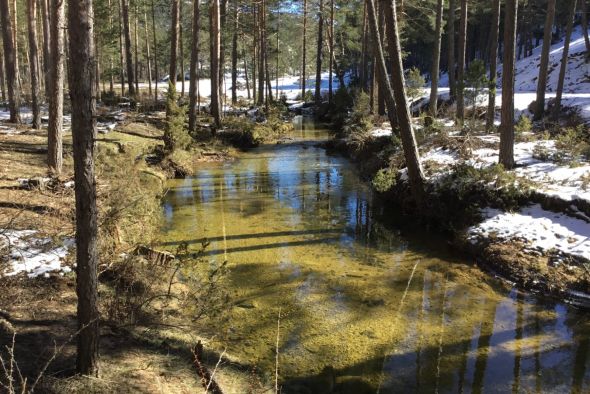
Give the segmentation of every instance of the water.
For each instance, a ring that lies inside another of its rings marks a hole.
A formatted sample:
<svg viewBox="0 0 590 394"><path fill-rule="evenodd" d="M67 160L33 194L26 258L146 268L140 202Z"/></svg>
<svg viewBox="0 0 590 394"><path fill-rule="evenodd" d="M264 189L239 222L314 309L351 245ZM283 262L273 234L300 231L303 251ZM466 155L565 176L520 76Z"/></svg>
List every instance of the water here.
<svg viewBox="0 0 590 394"><path fill-rule="evenodd" d="M329 155L316 144L328 134L297 117L294 138L281 144L264 146L243 154L237 162L205 164L196 177L172 181L163 206L166 220L161 236L163 245L170 250L184 240L196 251L205 237L211 243L206 252L210 262L227 261L230 270L225 280L231 289L233 302L227 327L209 327L209 333L217 333L214 341L245 364L254 365L270 382L274 378L277 320L280 309L280 373L284 393L445 392L588 392L590 388L590 342L589 319L582 313L561 304L540 300L496 282L470 263L452 255L445 243L432 236L387 228L380 223L381 208L372 202L371 194L347 159Z"/></svg>

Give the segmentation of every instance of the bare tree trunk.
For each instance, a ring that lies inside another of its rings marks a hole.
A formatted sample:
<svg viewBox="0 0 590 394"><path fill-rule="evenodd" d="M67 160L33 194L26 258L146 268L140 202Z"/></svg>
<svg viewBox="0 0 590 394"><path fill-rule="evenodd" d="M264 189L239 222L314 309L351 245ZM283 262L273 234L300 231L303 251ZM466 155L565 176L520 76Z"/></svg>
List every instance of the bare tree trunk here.
<svg viewBox="0 0 590 394"><path fill-rule="evenodd" d="M551 46L552 31L555 14L555 8L556 0L548 0L547 5L547 12L545 24L543 44L539 69L537 91L537 96L535 104L534 120L539 120L543 117L545 110L545 96L548 74L549 55Z"/></svg>
<svg viewBox="0 0 590 394"><path fill-rule="evenodd" d="M19 42L18 38L19 34L18 33L18 15L17 0L13 0L12 4L13 8L12 15L13 21L12 25L14 46L15 50L15 77L19 87L19 91L22 91L22 81L20 76L19 57Z"/></svg>
<svg viewBox="0 0 590 394"><path fill-rule="evenodd" d="M586 0L579 0L579 5L581 13L581 22L585 43L586 51L590 53L590 38L588 32L588 24L587 9Z"/></svg>
<svg viewBox="0 0 590 394"><path fill-rule="evenodd" d="M151 0L152 22L153 39L154 55L154 70L155 74L154 83L154 101L158 101L158 84L159 74L158 70L157 47L156 25L155 20L155 13L154 0Z"/></svg>
<svg viewBox="0 0 590 394"><path fill-rule="evenodd" d="M136 93L135 89L134 80L134 70L132 53L131 42L130 28L129 15L129 0L121 0L123 6L122 10L123 16L123 28L125 43L125 59L127 71L127 75L128 91L130 96L134 97Z"/></svg>
<svg viewBox="0 0 590 394"><path fill-rule="evenodd" d="M306 80L306 52L307 46L306 48L307 28L307 0L303 0L303 21L302 54L302 62L301 81L301 85L302 89L301 93L301 97L305 102Z"/></svg>
<svg viewBox="0 0 590 394"><path fill-rule="evenodd" d="M151 57L150 53L149 34L147 15L147 13L144 9L144 22L145 44L145 52L146 57L145 60L147 64L148 93L151 98L152 95L152 74Z"/></svg>
<svg viewBox="0 0 590 394"><path fill-rule="evenodd" d="M451 99L454 100L456 96L456 79L455 44L455 20L456 0L449 0L448 19L447 25L448 33L448 55L447 53L448 61L448 71L450 94Z"/></svg>
<svg viewBox="0 0 590 394"><path fill-rule="evenodd" d="M237 0L234 0L233 5L234 9L233 22L233 26L234 28L232 40L232 60L231 58L232 65L231 69L232 81L232 104L235 105L237 104L237 75L238 53L238 30L239 26L238 17L238 5Z"/></svg>
<svg viewBox="0 0 590 394"><path fill-rule="evenodd" d="M112 55L113 54L109 54L109 91L114 94L114 63ZM112 32L113 30L113 18L112 1L108 0L109 20L109 27Z"/></svg>
<svg viewBox="0 0 590 394"><path fill-rule="evenodd" d="M51 57L52 61L51 70L51 83L49 107L48 142L48 167L56 173L60 174L62 169L63 159L63 96L64 74L64 50L65 0L53 0L51 23Z"/></svg>
<svg viewBox="0 0 590 394"><path fill-rule="evenodd" d="M200 26L200 13L199 0L193 0L192 36L191 49L190 74L189 95L189 132L196 132L197 116L197 97L198 93L197 89L198 75L199 51L199 46L200 36L199 32Z"/></svg>
<svg viewBox="0 0 590 394"><path fill-rule="evenodd" d="M48 0L40 0L41 6L42 17L43 37L43 69L45 85L45 97L47 101L49 98L49 91L51 83L50 76L50 66L51 62L50 55L50 21Z"/></svg>
<svg viewBox="0 0 590 394"><path fill-rule="evenodd" d="M565 40L561 63L555 102L553 110L552 117L554 120L558 120L561 110L561 105L564 87L565 77L569 59L569 51L576 10L576 0L570 0L571 3L569 13Z"/></svg>
<svg viewBox="0 0 590 394"><path fill-rule="evenodd" d="M514 103L515 53L517 29L518 0L506 0L505 12L504 35L504 53L503 64L502 87L502 109L500 131L500 143L499 162L507 169L512 169L515 165L513 152L514 144Z"/></svg>
<svg viewBox="0 0 590 394"><path fill-rule="evenodd" d="M124 56L123 31L122 12L123 7L122 4L124 0L119 0L119 46L120 52L119 50L120 60L120 76L121 92L121 96L125 96L125 76L124 71L125 67Z"/></svg>
<svg viewBox="0 0 590 394"><path fill-rule="evenodd" d="M3 103L7 102L6 101L5 79L5 75L4 56L3 49L0 47L0 84L1 98Z"/></svg>
<svg viewBox="0 0 590 394"><path fill-rule="evenodd" d="M180 63L181 85L181 97L184 97L185 93L185 80L184 73L185 75L184 58L184 51L183 30L182 19L183 13L182 6L183 2L179 0L179 53Z"/></svg>
<svg viewBox="0 0 590 394"><path fill-rule="evenodd" d="M276 76L275 74L276 80L276 84L275 88L276 94L276 99L280 101L279 90L279 73L280 51L280 34L281 18L281 14L280 3L278 9L277 7L278 18L277 22L276 41Z"/></svg>
<svg viewBox="0 0 590 394"><path fill-rule="evenodd" d="M15 123L20 123L20 89L17 82L16 75L17 71L16 58L16 53L13 38L12 22L10 12L9 0L0 0L0 9L3 38L4 58L6 68L6 72L8 96L10 115L10 122Z"/></svg>
<svg viewBox="0 0 590 394"><path fill-rule="evenodd" d="M227 5L227 0L220 0L220 5L219 3L220 10L219 29L220 33L219 66L219 81L220 101L221 108L220 110L222 116L223 114L223 104L225 104L225 63L225 41L222 33L224 30L226 25Z"/></svg>
<svg viewBox="0 0 590 394"><path fill-rule="evenodd" d="M369 55L368 57L369 47L368 40L369 36L367 18L367 6L366 1L364 1L363 10L362 40L361 60L360 73L360 78L361 90L365 92L367 91L368 80L369 70Z"/></svg>
<svg viewBox="0 0 590 394"><path fill-rule="evenodd" d="M323 12L323 0L319 0L318 23L317 51L316 54L316 70L315 93L315 102L316 106L320 105L322 100L321 93L321 79L322 63L323 41L323 27L324 23Z"/></svg>
<svg viewBox="0 0 590 394"><path fill-rule="evenodd" d="M138 61L139 55L138 22L138 9L137 4L135 4L134 23L134 42L135 54L134 52L135 57L134 62L135 70L135 89L136 93L139 93L139 70L138 72L139 63Z"/></svg>
<svg viewBox="0 0 590 394"><path fill-rule="evenodd" d="M96 95L95 99L98 101L102 100L101 99L100 82L101 77L100 64L99 44L98 37L95 41L95 47L94 45L95 51L95 89Z"/></svg>
<svg viewBox="0 0 590 394"><path fill-rule="evenodd" d="M210 7L210 38L211 79L211 113L214 119L215 126L217 129L221 127L220 88L219 83L220 78L219 73L220 69L219 65L220 57L220 5L219 0L211 0Z"/></svg>
<svg viewBox="0 0 590 394"><path fill-rule="evenodd" d="M462 125L464 120L465 114L464 89L464 76L466 52L467 24L467 13L468 9L467 0L461 0L461 12L458 51L459 49L457 71L457 87L456 91L457 103L457 117L460 125Z"/></svg>
<svg viewBox="0 0 590 394"><path fill-rule="evenodd" d="M489 89L488 100L488 107L486 119L486 130L491 131L494 126L495 115L496 97L497 75L498 45L501 1L499 0L494 0L493 7L493 13L491 27L491 36L490 63Z"/></svg>
<svg viewBox="0 0 590 394"><path fill-rule="evenodd" d="M171 36L169 68L169 77L173 87L176 89L177 75L178 40L179 32L179 0L172 0L171 11Z"/></svg>
<svg viewBox="0 0 590 394"><path fill-rule="evenodd" d="M77 369L79 374L98 376L99 344L99 321L97 279L98 253L97 248L98 233L96 197L96 184L94 172L94 152L96 132L96 108L94 86L94 70L93 15L92 0L77 0L69 3L68 13L70 40L71 67L69 69L70 93L72 105L72 130L74 158L76 213L76 265L77 281L76 290L78 301L77 313L79 334L77 336Z"/></svg>
<svg viewBox="0 0 590 394"><path fill-rule="evenodd" d="M392 81L396 89L392 89L387 73L378 24L377 16L375 11L374 0L367 0L367 6L369 20L372 31L374 49L380 71L378 75L380 79L379 83L384 87L385 98L390 122L393 128L398 122L403 149L408 169L409 180L416 200L421 201L423 194L424 177L421 166L416 142L412 127L405 87L403 68L399 38L396 7L395 0L381 0L381 5L385 13L388 32L389 53L392 64Z"/></svg>
<svg viewBox="0 0 590 394"><path fill-rule="evenodd" d="M39 98L39 86L38 53L37 30L37 7L36 0L27 0L28 4L27 9L29 47L29 51L31 86L32 110L33 118L32 125L33 129L40 129L41 127L40 107Z"/></svg>
<svg viewBox="0 0 590 394"><path fill-rule="evenodd" d="M335 12L334 5L334 0L330 0L330 13L329 44L329 80L328 95L329 103L332 104L333 92L333 74L334 60L333 62L334 56L334 10Z"/></svg>
<svg viewBox="0 0 590 394"><path fill-rule="evenodd" d="M258 6L259 8L257 13L258 21L258 25L257 34L259 46L258 61L258 105L263 105L265 102L265 75L264 60L265 44L263 36L263 28L264 0L262 0Z"/></svg>
<svg viewBox="0 0 590 394"><path fill-rule="evenodd" d="M250 87L249 78L249 74L247 61L247 57L245 53L245 48L243 48L242 54L244 66L245 79L247 94L247 99L250 100L251 98Z"/></svg>
<svg viewBox="0 0 590 394"><path fill-rule="evenodd" d="M438 85L440 69L440 58L442 34L442 27L444 7L444 0L438 0L436 12L435 35L435 43L433 53L433 61L431 75L430 114L436 117L438 108Z"/></svg>

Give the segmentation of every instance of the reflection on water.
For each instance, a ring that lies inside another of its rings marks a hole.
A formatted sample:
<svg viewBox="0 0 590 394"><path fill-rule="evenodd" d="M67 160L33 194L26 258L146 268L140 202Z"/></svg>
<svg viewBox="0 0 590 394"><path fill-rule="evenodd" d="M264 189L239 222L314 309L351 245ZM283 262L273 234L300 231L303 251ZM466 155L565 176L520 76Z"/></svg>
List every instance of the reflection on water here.
<svg viewBox="0 0 590 394"><path fill-rule="evenodd" d="M238 162L205 164L197 177L172 181L163 206L166 222L160 239L169 250L185 240L196 251L205 237L211 242L207 252L211 260L228 260L231 271L227 280L235 294L230 325L222 330L211 328L218 340L245 363L256 365L270 380L274 375L274 351L278 310L282 309L280 361L284 392L308 393L351 392L586 392L590 390L588 317L561 304L544 302L494 283L474 267L450 255L442 243L428 235L418 236L387 229L374 219L381 213L348 161L328 155L315 144L328 136L298 118L293 138L281 144L264 146L243 155Z"/></svg>

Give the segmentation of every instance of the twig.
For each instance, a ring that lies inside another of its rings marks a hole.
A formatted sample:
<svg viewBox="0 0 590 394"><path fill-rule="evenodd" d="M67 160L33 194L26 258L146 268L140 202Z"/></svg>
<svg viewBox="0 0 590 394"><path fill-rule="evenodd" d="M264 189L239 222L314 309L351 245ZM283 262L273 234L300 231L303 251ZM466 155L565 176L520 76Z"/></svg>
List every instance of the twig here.
<svg viewBox="0 0 590 394"><path fill-rule="evenodd" d="M275 371L275 393L278 394L279 392L278 382L279 378L279 350L280 328L281 308L279 308L277 323L276 347Z"/></svg>
<svg viewBox="0 0 590 394"><path fill-rule="evenodd" d="M224 347L224 351L221 354L212 373L208 384L207 385L206 389L206 393L208 392L211 385L216 372L223 358L223 357L226 353L226 349Z"/></svg>

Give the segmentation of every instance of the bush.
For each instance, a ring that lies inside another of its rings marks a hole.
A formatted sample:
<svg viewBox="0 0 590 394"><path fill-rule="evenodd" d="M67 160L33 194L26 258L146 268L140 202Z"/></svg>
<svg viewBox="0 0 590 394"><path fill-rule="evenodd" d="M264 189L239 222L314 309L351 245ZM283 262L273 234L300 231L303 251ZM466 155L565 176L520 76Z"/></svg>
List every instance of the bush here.
<svg viewBox="0 0 590 394"><path fill-rule="evenodd" d="M406 79L406 92L409 97L413 100L418 98L423 95L424 90L425 80L423 76L421 75L420 70L413 66L408 72Z"/></svg>
<svg viewBox="0 0 590 394"><path fill-rule="evenodd" d="M389 190L395 185L396 181L396 173L389 168L385 168L378 171L373 178L372 183L373 188L378 192L381 193L387 192Z"/></svg>
<svg viewBox="0 0 590 394"><path fill-rule="evenodd" d="M344 125L349 111L353 104L353 99L348 90L345 86L340 86L338 90L334 94L331 107L329 112L330 118L336 130L340 130Z"/></svg>
<svg viewBox="0 0 590 394"><path fill-rule="evenodd" d="M167 153L171 153L176 149L187 149L192 142L192 140L185 125L185 120L186 116L184 107L180 107L177 102L177 93L174 86L170 81L168 88L166 104L167 120L164 136L165 149Z"/></svg>
<svg viewBox="0 0 590 394"><path fill-rule="evenodd" d="M528 116L522 115L519 119L515 126L515 131L517 134L521 134L527 132L529 132L533 130L533 126L532 122Z"/></svg>
<svg viewBox="0 0 590 394"><path fill-rule="evenodd" d="M488 86L489 82L484 61L477 59L470 63L465 73L464 80L464 94L467 101L469 103L473 106L477 106L481 101L480 97L483 95L484 89ZM473 111L474 115L477 111Z"/></svg>

